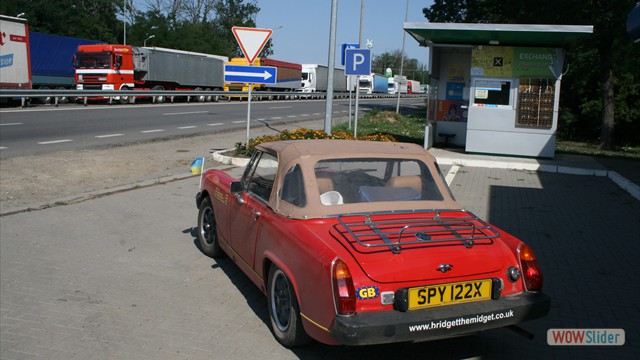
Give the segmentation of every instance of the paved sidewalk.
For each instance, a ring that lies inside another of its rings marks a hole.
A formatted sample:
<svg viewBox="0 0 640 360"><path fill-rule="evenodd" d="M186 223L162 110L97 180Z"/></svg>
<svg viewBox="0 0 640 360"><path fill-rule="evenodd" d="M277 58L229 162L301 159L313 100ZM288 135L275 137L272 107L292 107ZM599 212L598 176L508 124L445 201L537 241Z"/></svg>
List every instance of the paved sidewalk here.
<svg viewBox="0 0 640 360"><path fill-rule="evenodd" d="M230 259L211 260L199 251L194 232L197 212L193 199L199 183L196 177L123 192L70 205L0 217L0 360L24 359L228 359L235 360L264 359L396 359L470 359L569 359L636 359L640 349L640 289L636 284L640 281L638 229L640 203L605 178L512 170L468 167L460 170L451 183L454 194L463 206L528 242L535 249L545 276L545 291L553 297L550 316L521 325L536 336L532 342L504 328L474 336L425 343L354 347L335 347L318 344L291 350L278 345L269 330L266 299ZM551 328L624 328L627 341L624 346L552 347L546 344L546 331Z"/></svg>

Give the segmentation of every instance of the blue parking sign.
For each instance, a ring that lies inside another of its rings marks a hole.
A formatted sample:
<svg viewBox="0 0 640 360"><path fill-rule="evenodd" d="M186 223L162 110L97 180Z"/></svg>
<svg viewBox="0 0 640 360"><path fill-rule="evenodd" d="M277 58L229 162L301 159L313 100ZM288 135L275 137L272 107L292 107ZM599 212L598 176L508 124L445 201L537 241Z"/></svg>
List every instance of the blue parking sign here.
<svg viewBox="0 0 640 360"><path fill-rule="evenodd" d="M345 75L371 75L371 53L369 49L356 48L358 49L345 49L345 57L346 61L345 68Z"/></svg>
<svg viewBox="0 0 640 360"><path fill-rule="evenodd" d="M345 64L345 53L346 49L355 48L359 48L359 44L353 44L345 43L341 45L341 62L340 64L344 66Z"/></svg>

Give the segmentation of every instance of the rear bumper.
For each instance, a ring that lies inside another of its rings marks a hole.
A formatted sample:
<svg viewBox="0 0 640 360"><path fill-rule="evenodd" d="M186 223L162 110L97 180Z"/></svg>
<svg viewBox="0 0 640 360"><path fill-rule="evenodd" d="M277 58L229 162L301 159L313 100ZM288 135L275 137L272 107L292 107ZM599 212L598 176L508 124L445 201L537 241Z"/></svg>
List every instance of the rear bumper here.
<svg viewBox="0 0 640 360"><path fill-rule="evenodd" d="M364 345L397 342L434 340L465 335L491 329L503 327L542 317L548 313L550 308L550 298L542 293L524 293L519 295L472 303L447 306L436 308L404 312L398 311L389 311L366 313L360 313L350 317L337 316L331 331L331 336L341 344L350 345Z"/></svg>

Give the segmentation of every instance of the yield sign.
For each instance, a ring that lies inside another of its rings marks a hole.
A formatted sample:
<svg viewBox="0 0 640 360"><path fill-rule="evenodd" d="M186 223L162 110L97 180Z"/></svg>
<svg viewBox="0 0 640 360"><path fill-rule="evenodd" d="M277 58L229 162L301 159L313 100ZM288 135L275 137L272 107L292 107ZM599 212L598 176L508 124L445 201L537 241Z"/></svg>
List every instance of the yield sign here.
<svg viewBox="0 0 640 360"><path fill-rule="evenodd" d="M272 30L270 29L251 28L234 26L232 29L234 35L245 57L250 64L252 64L267 42L272 34Z"/></svg>

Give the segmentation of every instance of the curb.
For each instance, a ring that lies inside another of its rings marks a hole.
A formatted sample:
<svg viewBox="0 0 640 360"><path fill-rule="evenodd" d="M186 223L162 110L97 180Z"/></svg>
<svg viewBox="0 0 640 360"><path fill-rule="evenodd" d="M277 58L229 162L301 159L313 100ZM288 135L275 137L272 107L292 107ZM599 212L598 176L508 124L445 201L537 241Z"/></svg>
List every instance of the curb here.
<svg viewBox="0 0 640 360"><path fill-rule="evenodd" d="M456 159L440 157L436 157L438 163L444 165L452 165L488 168L516 170L524 170L546 172L574 175L607 177L622 189L627 192L636 199L640 201L640 186L625 178L615 171L607 170L582 168L558 165L537 164L505 161L504 162L487 160L465 159Z"/></svg>
<svg viewBox="0 0 640 360"><path fill-rule="evenodd" d="M227 165L231 165L235 166L242 167L247 165L250 159L248 158L241 158L226 156L221 154L228 152L234 149L224 149L226 150L221 150L213 153L212 156L213 161L215 161Z"/></svg>

